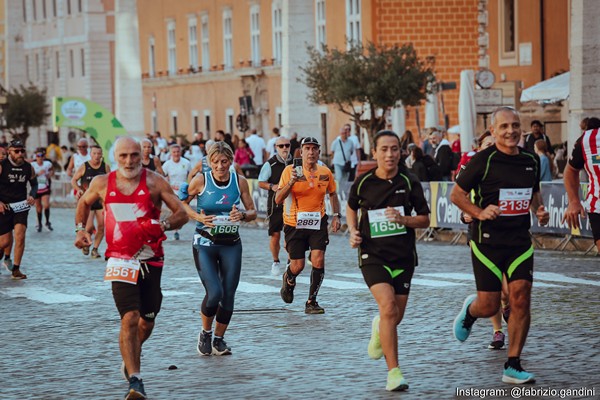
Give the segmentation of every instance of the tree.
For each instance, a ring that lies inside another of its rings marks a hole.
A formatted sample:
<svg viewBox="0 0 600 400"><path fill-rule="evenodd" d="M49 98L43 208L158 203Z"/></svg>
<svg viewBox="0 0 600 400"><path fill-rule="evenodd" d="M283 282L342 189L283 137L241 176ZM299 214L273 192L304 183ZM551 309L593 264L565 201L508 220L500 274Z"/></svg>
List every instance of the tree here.
<svg viewBox="0 0 600 400"><path fill-rule="evenodd" d="M366 46L358 45L345 52L324 46L321 52L312 46L307 49L311 60L301 69L305 75L300 79L309 89L308 99L315 104L329 104L336 105L339 111L351 117L353 121L366 129L370 134L371 139L377 131L385 128L385 117L387 112L399 102L404 106L415 106L425 99L428 91L429 83L433 83L433 60L422 61L411 44L389 46L379 45L369 42Z"/></svg>
<svg viewBox="0 0 600 400"><path fill-rule="evenodd" d="M39 90L33 83L28 86L20 85L20 88L14 88L8 92L7 100L8 104L6 112L6 121L7 127L11 133L12 137L26 143L29 135L29 128L41 126L45 124L47 119L50 114L48 111L48 105L46 101L46 89Z"/></svg>

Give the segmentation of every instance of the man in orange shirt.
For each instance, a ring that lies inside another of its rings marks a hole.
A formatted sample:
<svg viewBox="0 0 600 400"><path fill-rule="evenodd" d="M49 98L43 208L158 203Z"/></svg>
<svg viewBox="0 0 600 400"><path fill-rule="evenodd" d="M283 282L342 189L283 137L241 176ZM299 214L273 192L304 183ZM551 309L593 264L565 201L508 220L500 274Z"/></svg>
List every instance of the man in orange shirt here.
<svg viewBox="0 0 600 400"><path fill-rule="evenodd" d="M301 145L302 166L293 167L297 162L285 168L282 174L275 197L275 203L284 205L283 216L286 247L290 257L291 263L283 275L283 284L280 293L284 302L292 304L296 278L305 267L305 252L310 249L310 259L312 263L311 281L308 301L305 305L305 314L324 314L324 309L318 305L316 298L324 276L324 262L326 246L329 242L328 237L328 217L325 212L325 197L329 195L333 216L331 227L333 232L337 232L340 227L340 206L336 191L336 186L332 173L327 167L319 165L320 145L315 137L307 137L302 140Z"/></svg>

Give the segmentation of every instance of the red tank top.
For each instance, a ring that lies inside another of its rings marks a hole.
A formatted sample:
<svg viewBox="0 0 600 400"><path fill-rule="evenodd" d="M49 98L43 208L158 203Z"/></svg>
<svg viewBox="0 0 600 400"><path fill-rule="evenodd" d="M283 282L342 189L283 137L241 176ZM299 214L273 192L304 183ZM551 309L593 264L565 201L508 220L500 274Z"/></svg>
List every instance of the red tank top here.
<svg viewBox="0 0 600 400"><path fill-rule="evenodd" d="M105 208L105 231L107 246L106 257L114 257L130 259L136 256L140 261L155 257L163 257L164 254L162 244L144 244L138 219L143 218L160 219L160 209L156 207L152 201L146 182L146 170L142 169L140 181L138 186L131 195L125 195L117 190L116 179L116 171L110 172L108 176L108 183L104 200Z"/></svg>

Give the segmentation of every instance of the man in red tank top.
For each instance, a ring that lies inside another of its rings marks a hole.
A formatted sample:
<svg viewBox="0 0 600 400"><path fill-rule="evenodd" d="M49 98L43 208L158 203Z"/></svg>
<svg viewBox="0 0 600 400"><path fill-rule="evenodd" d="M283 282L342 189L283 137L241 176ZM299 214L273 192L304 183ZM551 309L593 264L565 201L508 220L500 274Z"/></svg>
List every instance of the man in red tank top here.
<svg viewBox="0 0 600 400"><path fill-rule="evenodd" d="M114 300L121 317L121 327L119 341L123 361L122 373L129 382L129 389L125 399L146 399L140 371L140 355L143 342L148 339L153 329L156 316L160 310L162 296L160 285L164 254L161 242L166 238L164 231L179 228L187 222L188 217L181 203L171 189L169 183L159 175L141 167L141 145L134 138L124 137L116 141L114 150L118 168L109 174L96 177L78 203L75 216L76 247L81 248L91 245L91 238L84 226L93 203L99 199L103 200L105 207L105 224L107 248L105 255L108 260L104 281L111 281ZM173 213L167 219L159 220L162 201Z"/></svg>

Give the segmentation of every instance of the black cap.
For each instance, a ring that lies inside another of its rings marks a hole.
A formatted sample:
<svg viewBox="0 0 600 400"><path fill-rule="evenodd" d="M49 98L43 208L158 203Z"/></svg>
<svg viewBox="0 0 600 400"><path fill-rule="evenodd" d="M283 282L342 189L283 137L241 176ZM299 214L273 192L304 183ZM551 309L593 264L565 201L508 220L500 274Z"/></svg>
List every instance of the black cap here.
<svg viewBox="0 0 600 400"><path fill-rule="evenodd" d="M22 141L18 140L12 140L9 144L9 148L23 148L25 147Z"/></svg>
<svg viewBox="0 0 600 400"><path fill-rule="evenodd" d="M301 146L309 144L313 144L319 146L320 148L320 145L317 139L313 137L304 137L301 142Z"/></svg>

